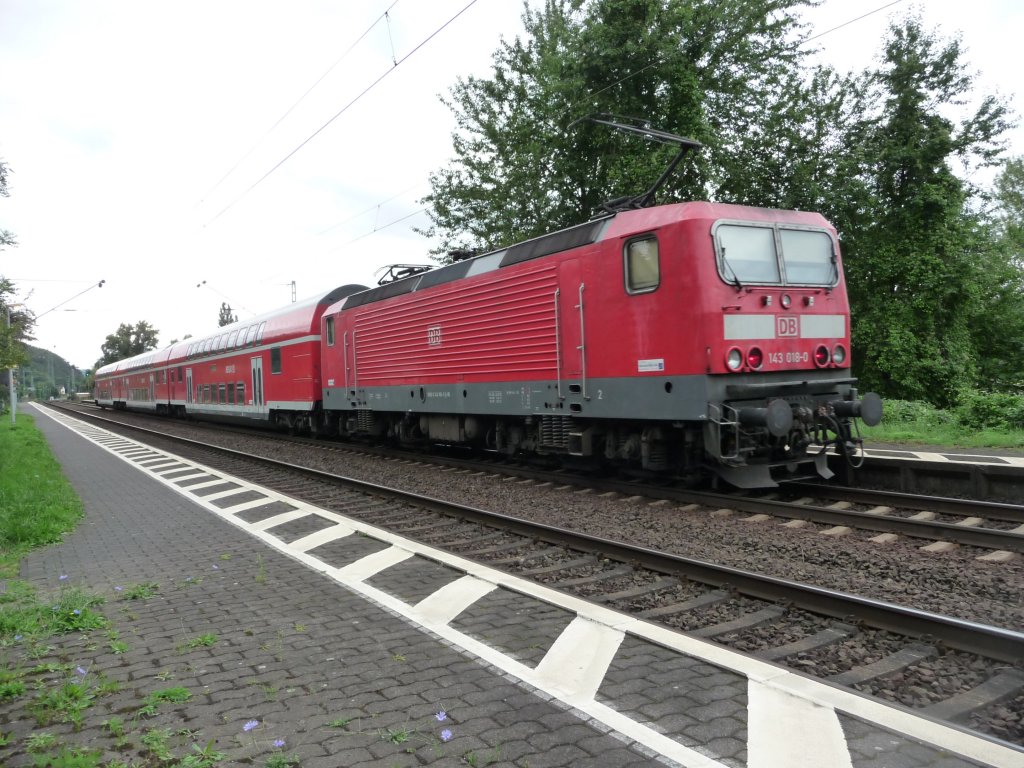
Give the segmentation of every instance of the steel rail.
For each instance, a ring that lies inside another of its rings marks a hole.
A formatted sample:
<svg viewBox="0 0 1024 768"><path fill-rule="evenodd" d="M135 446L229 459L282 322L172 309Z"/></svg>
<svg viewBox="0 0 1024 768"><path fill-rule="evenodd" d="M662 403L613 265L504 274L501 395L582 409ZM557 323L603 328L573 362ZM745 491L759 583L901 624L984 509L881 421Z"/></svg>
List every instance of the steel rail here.
<svg viewBox="0 0 1024 768"><path fill-rule="evenodd" d="M761 599L798 606L811 612L942 644L946 646L1014 664L1024 661L1024 633L944 616L911 608L675 555L487 511L294 464L180 437L137 426L117 423L122 427L159 438L218 453L248 462L269 466L448 516L453 516L509 531L529 538L607 557L669 575L679 576ZM90 417L103 421L104 417Z"/></svg>

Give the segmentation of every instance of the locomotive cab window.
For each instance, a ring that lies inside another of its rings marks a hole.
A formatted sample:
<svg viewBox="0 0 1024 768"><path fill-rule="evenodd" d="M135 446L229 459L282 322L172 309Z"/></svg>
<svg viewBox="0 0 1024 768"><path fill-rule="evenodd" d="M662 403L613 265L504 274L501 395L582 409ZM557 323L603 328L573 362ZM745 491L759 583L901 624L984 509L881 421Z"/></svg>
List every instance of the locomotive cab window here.
<svg viewBox="0 0 1024 768"><path fill-rule="evenodd" d="M660 283L660 271L658 241L655 237L649 236L627 242L624 251L624 273L627 293L634 294L651 292L657 289Z"/></svg>
<svg viewBox="0 0 1024 768"><path fill-rule="evenodd" d="M334 317L328 317L325 321L327 340L328 346L334 346L335 340Z"/></svg>
<svg viewBox="0 0 1024 768"><path fill-rule="evenodd" d="M787 283L812 284L832 284L837 275L837 265L831 237L824 231L782 229L780 232Z"/></svg>
<svg viewBox="0 0 1024 768"><path fill-rule="evenodd" d="M271 370L272 374L280 374L282 370L281 361L281 347L275 347L271 349Z"/></svg>
<svg viewBox="0 0 1024 768"><path fill-rule="evenodd" d="M794 225L718 222L713 231L719 274L724 281L739 287L747 285L799 285L834 286L838 278L837 259L832 235L827 231Z"/></svg>

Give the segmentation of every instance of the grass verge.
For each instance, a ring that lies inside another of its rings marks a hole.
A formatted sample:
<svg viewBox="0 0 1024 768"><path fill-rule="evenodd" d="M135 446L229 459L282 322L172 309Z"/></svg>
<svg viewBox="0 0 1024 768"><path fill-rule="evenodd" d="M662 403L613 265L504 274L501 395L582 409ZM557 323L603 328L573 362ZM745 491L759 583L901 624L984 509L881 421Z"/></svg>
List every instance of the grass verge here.
<svg viewBox="0 0 1024 768"><path fill-rule="evenodd" d="M0 579L17 577L20 558L31 549L60 541L61 537L73 528L82 515L82 504L66 479L30 415L19 413L15 426L5 422L0 429Z"/></svg>
<svg viewBox="0 0 1024 768"><path fill-rule="evenodd" d="M993 428L980 425L968 414L954 410L942 410L923 402L911 401L887 400L884 404L883 421L876 427L861 427L861 434L867 443L890 443L924 445L978 449L989 448L1024 452L1024 430L1009 428Z"/></svg>

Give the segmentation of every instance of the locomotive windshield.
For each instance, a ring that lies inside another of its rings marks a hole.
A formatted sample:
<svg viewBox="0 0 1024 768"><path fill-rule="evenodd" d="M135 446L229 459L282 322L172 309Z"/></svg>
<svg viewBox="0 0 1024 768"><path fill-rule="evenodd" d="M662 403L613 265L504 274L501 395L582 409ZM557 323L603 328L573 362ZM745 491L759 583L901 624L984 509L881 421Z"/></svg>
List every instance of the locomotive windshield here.
<svg viewBox="0 0 1024 768"><path fill-rule="evenodd" d="M772 225L720 223L713 229L719 272L723 279L738 286L753 284L833 286L838 278L835 252L831 234L822 230Z"/></svg>

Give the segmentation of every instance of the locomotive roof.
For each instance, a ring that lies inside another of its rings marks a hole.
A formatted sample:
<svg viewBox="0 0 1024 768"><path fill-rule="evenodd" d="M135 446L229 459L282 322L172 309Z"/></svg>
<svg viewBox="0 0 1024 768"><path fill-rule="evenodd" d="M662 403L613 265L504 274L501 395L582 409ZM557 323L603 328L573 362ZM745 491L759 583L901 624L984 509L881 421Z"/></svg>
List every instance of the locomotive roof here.
<svg viewBox="0 0 1024 768"><path fill-rule="evenodd" d="M628 236L660 227L673 222L728 219L755 221L779 221L832 228L820 214L814 213L705 202L684 202L613 213L504 248L482 254L344 297L330 311L349 309L527 261L591 244L600 240Z"/></svg>

